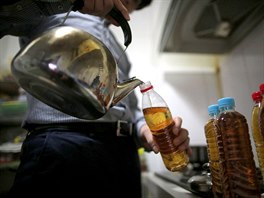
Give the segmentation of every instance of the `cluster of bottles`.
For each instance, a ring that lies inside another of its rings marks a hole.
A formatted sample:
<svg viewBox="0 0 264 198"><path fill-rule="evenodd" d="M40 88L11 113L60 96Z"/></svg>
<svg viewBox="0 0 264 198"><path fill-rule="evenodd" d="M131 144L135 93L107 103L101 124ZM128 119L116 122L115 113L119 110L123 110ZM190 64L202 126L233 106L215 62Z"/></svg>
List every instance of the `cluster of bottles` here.
<svg viewBox="0 0 264 198"><path fill-rule="evenodd" d="M174 172L182 170L188 165L189 159L188 154L184 151L180 151L174 146L173 141L175 137L172 129L175 124L172 117L170 110L168 106L164 100L153 88L152 84L149 81L140 85L140 89L142 94L142 108L146 122L149 127L158 146L160 150L160 153L166 168L170 171Z"/></svg>
<svg viewBox="0 0 264 198"><path fill-rule="evenodd" d="M247 198L252 197L261 197L260 183L257 176L257 172L250 139L248 123L245 117L235 109L235 100L231 97L226 97L218 100L218 103L208 106L209 119L204 128L207 145L209 162L212 181L212 189L214 197L234 198L235 197ZM254 105L252 111L251 125L252 131L262 175L264 174L264 103L264 84L260 84L260 91L255 92L251 95L254 102Z"/></svg>

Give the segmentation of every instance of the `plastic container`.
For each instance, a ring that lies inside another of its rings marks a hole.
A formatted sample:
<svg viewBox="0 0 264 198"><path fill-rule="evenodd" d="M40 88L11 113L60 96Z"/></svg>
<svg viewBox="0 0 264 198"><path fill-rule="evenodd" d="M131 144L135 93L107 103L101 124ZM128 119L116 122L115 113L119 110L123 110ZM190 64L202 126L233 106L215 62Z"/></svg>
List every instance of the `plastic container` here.
<svg viewBox="0 0 264 198"><path fill-rule="evenodd" d="M172 129L175 123L172 118L171 112L163 98L156 92L154 91L153 87L149 81L140 85L142 96L142 108L146 122L150 129L156 142L158 144L163 161L167 169L172 172L181 170L187 166L189 162L189 158L185 151L179 152L177 148L173 143L173 139L176 137L173 133Z"/></svg>
<svg viewBox="0 0 264 198"><path fill-rule="evenodd" d="M217 121L217 133L221 138L220 145L218 142L218 147L221 146L224 148L219 150L220 163L222 170L222 177L223 197L227 197L234 198L236 197L245 198L261 197L260 188L259 182L257 177L256 168L251 145L248 126L245 116L235 110L235 102L234 98L226 97L218 100L218 103L220 111Z"/></svg>
<svg viewBox="0 0 264 198"><path fill-rule="evenodd" d="M208 154L209 162L209 166L211 174L212 182L213 186L212 187L214 198L221 198L222 196L222 190L221 175L221 171L219 158L219 154L217 142L217 130L215 125L219 111L218 104L213 104L209 106L208 107L208 112L209 118L207 122L204 127L205 134L207 145Z"/></svg>
<svg viewBox="0 0 264 198"><path fill-rule="evenodd" d="M259 163L260 171L261 169L262 178L263 180L264 174L264 139L262 134L260 130L259 121L259 115L262 97L260 90L255 92L253 92L251 96L254 103L252 110L251 117L251 122L252 134L254 139L257 155Z"/></svg>

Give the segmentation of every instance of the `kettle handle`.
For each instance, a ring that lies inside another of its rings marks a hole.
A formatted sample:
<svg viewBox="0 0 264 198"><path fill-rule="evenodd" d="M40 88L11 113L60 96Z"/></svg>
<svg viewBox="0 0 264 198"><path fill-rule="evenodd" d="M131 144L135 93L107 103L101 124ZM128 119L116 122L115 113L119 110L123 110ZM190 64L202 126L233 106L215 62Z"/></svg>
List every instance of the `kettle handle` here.
<svg viewBox="0 0 264 198"><path fill-rule="evenodd" d="M120 11L115 8L113 8L109 13L109 14L112 18L118 22L121 27L124 34L124 44L127 48L130 43L131 43L132 39L132 35L130 27L127 21L124 17ZM83 0L78 0L74 1L73 9L71 10L76 11L80 9L84 6L84 4Z"/></svg>

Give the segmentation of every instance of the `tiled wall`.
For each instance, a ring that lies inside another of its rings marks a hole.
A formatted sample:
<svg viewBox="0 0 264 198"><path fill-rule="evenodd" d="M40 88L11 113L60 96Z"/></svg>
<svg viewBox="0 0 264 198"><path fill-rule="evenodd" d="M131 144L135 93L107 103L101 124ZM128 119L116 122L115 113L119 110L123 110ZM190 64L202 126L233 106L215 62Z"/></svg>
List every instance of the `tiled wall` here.
<svg viewBox="0 0 264 198"><path fill-rule="evenodd" d="M259 84L264 82L264 20L258 27L249 34L247 38L240 43L230 54L221 59L220 64L220 73L223 91L224 96L231 96L235 97L237 105L237 110L244 114L250 119L250 111L252 107L251 93L254 91L259 89Z"/></svg>
<svg viewBox="0 0 264 198"><path fill-rule="evenodd" d="M227 55L221 59L220 64L220 73L221 81L223 92L223 97L229 96L234 97L236 101L236 110L246 116L249 125L250 133L251 135L251 129L250 125L251 117L251 112L253 104L251 97L251 93L259 89L259 84L264 83L264 21L256 27L246 38ZM251 136L252 147L255 154L255 158L256 160L255 146L253 142L253 137Z"/></svg>

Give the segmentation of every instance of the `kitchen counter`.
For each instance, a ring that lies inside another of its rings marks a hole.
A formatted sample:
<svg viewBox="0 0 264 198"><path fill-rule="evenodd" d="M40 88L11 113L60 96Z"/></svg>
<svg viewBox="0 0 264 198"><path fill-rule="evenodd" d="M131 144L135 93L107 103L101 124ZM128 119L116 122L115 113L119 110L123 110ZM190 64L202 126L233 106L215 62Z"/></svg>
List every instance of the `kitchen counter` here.
<svg viewBox="0 0 264 198"><path fill-rule="evenodd" d="M191 192L187 190L186 190L178 185L167 180L163 179L152 172L143 172L142 175L143 196L143 198L192 198L200 198L201 196L196 195Z"/></svg>

